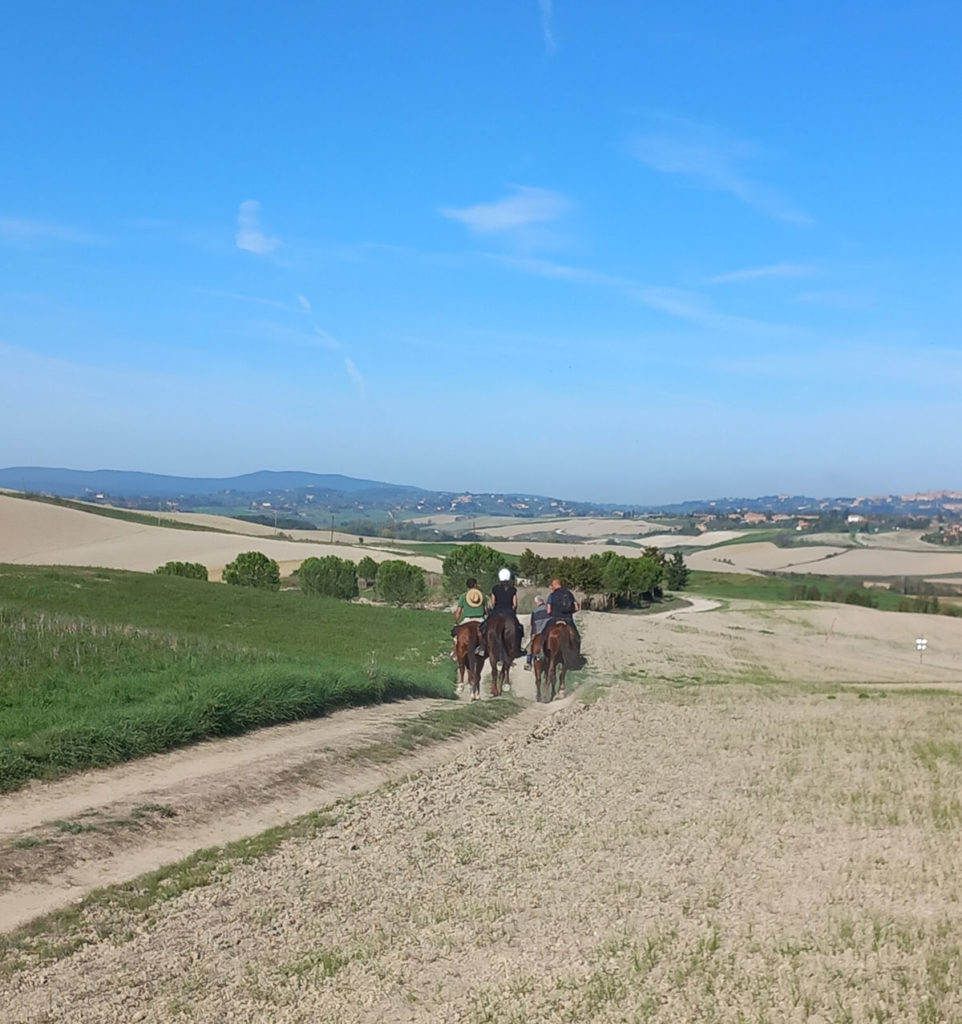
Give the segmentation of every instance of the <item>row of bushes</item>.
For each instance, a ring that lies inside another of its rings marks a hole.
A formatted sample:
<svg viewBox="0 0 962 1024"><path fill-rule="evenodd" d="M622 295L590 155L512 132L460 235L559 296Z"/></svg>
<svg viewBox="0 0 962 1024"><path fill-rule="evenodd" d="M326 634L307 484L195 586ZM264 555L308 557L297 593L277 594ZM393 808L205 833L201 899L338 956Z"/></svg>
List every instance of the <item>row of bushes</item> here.
<svg viewBox="0 0 962 1024"><path fill-rule="evenodd" d="M332 555L306 558L294 575L302 592L314 596L325 596L349 600L359 595L359 579L372 588L380 599L396 605L419 603L426 597L427 589L424 572L418 567L400 560L388 560L379 564L367 555L359 564ZM223 581L232 585L278 590L280 586L279 563L260 552L252 551L241 554L223 569ZM155 574L208 580L207 568L198 563L171 561L155 570Z"/></svg>

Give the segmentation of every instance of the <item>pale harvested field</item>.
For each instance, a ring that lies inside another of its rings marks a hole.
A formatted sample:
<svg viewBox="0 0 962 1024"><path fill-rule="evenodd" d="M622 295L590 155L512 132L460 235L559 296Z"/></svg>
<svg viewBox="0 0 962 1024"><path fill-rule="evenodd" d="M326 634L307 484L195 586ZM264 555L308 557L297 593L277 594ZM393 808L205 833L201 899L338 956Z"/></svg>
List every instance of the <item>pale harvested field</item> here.
<svg viewBox="0 0 962 1024"><path fill-rule="evenodd" d="M686 556L686 564L695 569L736 572L754 571L778 571L805 572L828 575L875 576L933 576L957 573L962 569L962 551L891 549L876 547L838 547L810 544L789 548L780 548L769 541L726 546L722 548L696 552Z"/></svg>
<svg viewBox="0 0 962 1024"><path fill-rule="evenodd" d="M397 785L335 808L329 825L147 911L102 907L86 919L89 944L62 959L0 977L4 1024L131 1021L362 1022L654 1022L912 1024L962 1021L962 809L961 696L962 622L829 605L762 606L745 602L700 614L586 616L584 639L599 678L621 678L603 699L587 707L576 702L493 744L478 745ZM924 624L933 646L924 666L900 642Z"/></svg>
<svg viewBox="0 0 962 1024"><path fill-rule="evenodd" d="M685 536L677 534L658 534L644 537L644 545L662 548L669 547L703 547L717 545L749 535L751 531L737 530L717 530L703 533L697 536Z"/></svg>
<svg viewBox="0 0 962 1024"><path fill-rule="evenodd" d="M685 563L692 569L728 572L790 570L820 572L824 570L810 568L817 563L820 567L834 560L846 549L826 546L806 546L798 548L780 548L770 542L756 542L731 545L720 548L694 552L685 556Z"/></svg>
<svg viewBox="0 0 962 1024"><path fill-rule="evenodd" d="M483 532L486 537L508 539L522 535L541 533L552 533L562 537L592 539L619 536L638 538L657 531L660 527L657 523L641 520L629 520L592 517L562 517L553 519L532 519L507 525L496 525L486 527Z"/></svg>
<svg viewBox="0 0 962 1024"><path fill-rule="evenodd" d="M941 575L958 574L962 569L962 551L957 551L933 549L927 552L910 550L890 550L879 548L855 548L825 564L826 568L820 568L814 571L836 574L874 576L905 575Z"/></svg>
<svg viewBox="0 0 962 1024"><path fill-rule="evenodd" d="M495 539L487 539L484 544L502 552L519 555L527 550L544 557L553 558L572 556L583 557L603 551L612 551L630 557L639 557L644 553L641 547L623 544L601 545L596 542L577 543L526 541L507 541Z"/></svg>
<svg viewBox="0 0 962 1024"><path fill-rule="evenodd" d="M276 530L273 525L266 525L229 517L206 513L180 512L160 512L163 519L251 536L264 537L274 537L279 531L294 540L318 543L331 543L331 531L322 527L316 530L280 528ZM357 542L357 535L334 531L333 543L351 545Z"/></svg>
<svg viewBox="0 0 962 1024"><path fill-rule="evenodd" d="M244 551L257 550L278 561L284 572L294 571L306 557L332 554L357 561L367 553L378 562L401 555L369 545L311 544L260 537L190 531L132 523L42 503L0 496L0 561L21 564L91 566L149 572L170 560L199 562L207 567L212 579L219 579L222 568ZM429 571L440 571L441 561L433 556L402 556Z"/></svg>
<svg viewBox="0 0 962 1024"><path fill-rule="evenodd" d="M946 550L921 539L925 531L911 530L901 530L876 533L858 533L853 536L848 533L798 534L798 540L804 543L819 543L838 544L849 547L881 548L904 551L916 551L930 554Z"/></svg>

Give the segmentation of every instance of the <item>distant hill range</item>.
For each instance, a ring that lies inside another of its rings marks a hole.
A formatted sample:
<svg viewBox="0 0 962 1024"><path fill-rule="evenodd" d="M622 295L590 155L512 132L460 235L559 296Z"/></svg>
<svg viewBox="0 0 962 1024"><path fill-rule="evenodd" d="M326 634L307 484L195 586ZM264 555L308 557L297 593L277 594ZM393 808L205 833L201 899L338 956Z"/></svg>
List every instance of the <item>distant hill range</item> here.
<svg viewBox="0 0 962 1024"><path fill-rule="evenodd" d="M349 477L337 474L318 474L296 471L263 471L227 478L194 478L112 470L87 471L44 467L14 467L0 470L0 487L51 494L59 497L86 498L99 494L122 498L176 498L223 494L245 496L263 493L313 489L324 492L351 493L366 491L400 490L415 493L421 489Z"/></svg>
<svg viewBox="0 0 962 1024"><path fill-rule="evenodd" d="M519 517L565 516L718 515L749 511L811 515L847 511L864 515L949 517L955 519L962 515L962 491L940 491L923 494L820 498L798 495L777 495L696 500L664 505L624 505L573 501L529 494L445 492L333 474L319 474L297 471L261 471L228 478L194 478L112 470L87 471L42 467L13 467L0 470L0 488L137 507L156 508L161 501L169 508L249 509L255 511L287 512L321 522L335 512L341 520L437 514L496 515Z"/></svg>

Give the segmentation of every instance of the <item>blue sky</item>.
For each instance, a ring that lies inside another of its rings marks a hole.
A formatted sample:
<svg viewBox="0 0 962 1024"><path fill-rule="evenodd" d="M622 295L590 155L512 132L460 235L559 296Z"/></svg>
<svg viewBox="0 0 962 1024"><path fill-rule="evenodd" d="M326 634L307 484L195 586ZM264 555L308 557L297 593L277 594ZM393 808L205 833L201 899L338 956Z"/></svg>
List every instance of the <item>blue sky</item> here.
<svg viewBox="0 0 962 1024"><path fill-rule="evenodd" d="M761 493L858 494L960 487L958 445L962 383L961 9L956 3L820 0L757 3L528 0L315 3L37 2L8 5L0 77L0 403L0 464L132 469L186 475L229 475L265 468L333 472L446 489L523 490L575 498L645 503Z"/></svg>

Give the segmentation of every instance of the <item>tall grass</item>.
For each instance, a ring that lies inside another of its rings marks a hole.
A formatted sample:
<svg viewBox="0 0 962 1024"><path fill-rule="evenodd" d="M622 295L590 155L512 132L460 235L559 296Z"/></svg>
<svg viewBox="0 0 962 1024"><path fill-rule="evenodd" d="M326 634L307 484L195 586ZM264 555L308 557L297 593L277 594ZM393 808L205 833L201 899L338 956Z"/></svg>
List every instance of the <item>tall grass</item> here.
<svg viewBox="0 0 962 1024"><path fill-rule="evenodd" d="M446 616L360 606L293 593L277 594L177 578L92 570L54 570L0 566L0 791L17 788L27 781L115 763L212 737L237 734L256 727L320 715L340 707L412 696L452 696L451 674L435 657L447 643Z"/></svg>

